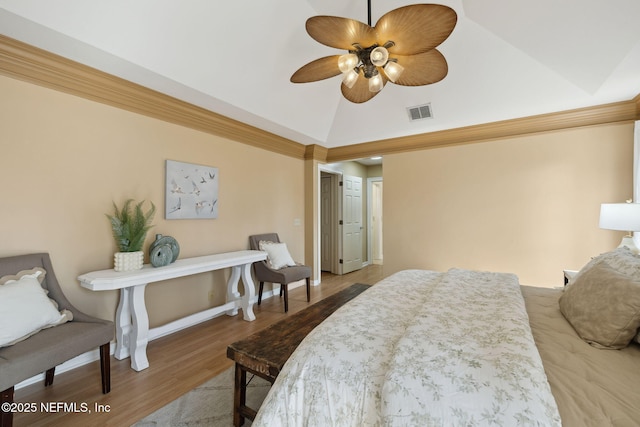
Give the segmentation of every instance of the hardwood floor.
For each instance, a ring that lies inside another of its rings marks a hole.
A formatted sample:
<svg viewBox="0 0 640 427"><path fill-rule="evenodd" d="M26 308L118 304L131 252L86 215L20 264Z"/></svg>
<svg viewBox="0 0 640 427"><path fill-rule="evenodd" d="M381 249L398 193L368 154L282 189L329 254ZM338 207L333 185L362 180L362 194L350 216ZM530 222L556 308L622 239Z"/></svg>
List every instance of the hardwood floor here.
<svg viewBox="0 0 640 427"><path fill-rule="evenodd" d="M264 300L261 306L254 305L256 320L252 322L243 321L241 315L231 317L224 315L168 336L152 341L146 348L151 367L140 372L133 371L130 367L130 359L120 360L111 357L111 392L105 396L101 393L99 363L95 362L56 376L53 385L45 388L41 382L15 391L15 402L35 403L38 409L33 413L14 413L14 426L128 426L150 414L173 400L232 366L232 361L226 357L227 346L286 317L355 283L373 284L383 278L381 265L369 265L361 270L341 276L322 273L321 285L311 288L311 301L307 304L305 286L289 291L289 313L283 313L283 303L277 296ZM48 404L49 412L41 411L41 402Z"/></svg>

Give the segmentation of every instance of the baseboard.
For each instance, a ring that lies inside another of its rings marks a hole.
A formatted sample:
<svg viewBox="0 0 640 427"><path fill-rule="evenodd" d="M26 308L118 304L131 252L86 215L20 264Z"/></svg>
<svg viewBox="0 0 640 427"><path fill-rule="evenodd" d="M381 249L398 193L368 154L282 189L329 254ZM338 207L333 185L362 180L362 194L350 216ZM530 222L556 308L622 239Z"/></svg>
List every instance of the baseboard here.
<svg viewBox="0 0 640 427"><path fill-rule="evenodd" d="M232 309L235 303L230 303L200 312L159 327L153 328L149 330L149 341L174 333L214 318L226 313L231 307ZM87 364L91 363L100 359L99 353L99 349L96 349L82 354L65 362L60 365L56 366L56 375L62 373L66 372ZM44 384L45 374L42 373L25 380L15 385L15 390L40 382ZM265 300L273 296L276 292L272 291L264 291L262 299ZM110 355L113 355L115 350L115 341L110 342ZM253 304L257 303L257 295L253 300Z"/></svg>

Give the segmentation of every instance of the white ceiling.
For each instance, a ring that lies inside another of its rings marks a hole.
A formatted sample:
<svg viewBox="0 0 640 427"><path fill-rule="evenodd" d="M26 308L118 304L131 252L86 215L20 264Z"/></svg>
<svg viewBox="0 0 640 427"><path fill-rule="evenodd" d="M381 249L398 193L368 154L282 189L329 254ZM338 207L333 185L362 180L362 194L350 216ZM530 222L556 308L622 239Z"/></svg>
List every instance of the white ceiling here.
<svg viewBox="0 0 640 427"><path fill-rule="evenodd" d="M363 104L352 104L340 94L340 77L304 84L289 83L290 74L311 60L341 52L318 43L305 33L305 20L314 15L335 15L367 22L366 0L238 0L222 2L207 0L0 0L0 30L3 34L304 144L319 144L328 148L627 100L640 94L640 0L561 0L446 0L439 2L455 9L459 22L450 37L438 48L448 60L449 74L443 81L424 87L406 87L388 84L378 96ZM413 2L394 0L372 0L372 24L384 13ZM431 103L434 118L410 123L406 107Z"/></svg>

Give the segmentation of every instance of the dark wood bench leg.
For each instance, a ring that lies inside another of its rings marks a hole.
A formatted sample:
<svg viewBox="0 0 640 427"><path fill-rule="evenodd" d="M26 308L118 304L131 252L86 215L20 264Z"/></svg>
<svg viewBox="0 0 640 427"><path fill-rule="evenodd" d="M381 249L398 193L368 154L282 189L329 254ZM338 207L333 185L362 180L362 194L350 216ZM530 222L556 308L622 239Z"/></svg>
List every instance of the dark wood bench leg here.
<svg viewBox="0 0 640 427"><path fill-rule="evenodd" d="M240 367L237 362L235 365L235 374L234 397L234 409L233 414L234 418L233 422L235 427L239 427L243 425L245 420L241 413L241 408L244 408L246 403L246 371Z"/></svg>
<svg viewBox="0 0 640 427"><path fill-rule="evenodd" d="M55 373L55 367L54 367L52 368L51 368L45 372L45 381L44 385L47 386L49 386L53 384L54 377Z"/></svg>
<svg viewBox="0 0 640 427"><path fill-rule="evenodd" d="M102 390L103 394L109 393L111 388L110 375L110 343L106 343L100 346L100 363L102 383Z"/></svg>
<svg viewBox="0 0 640 427"><path fill-rule="evenodd" d="M309 303L310 299L310 278L306 278L306 284L307 300Z"/></svg>
<svg viewBox="0 0 640 427"><path fill-rule="evenodd" d="M8 411L0 410L0 427L12 427L13 417L13 413ZM7 403L13 403L14 399L14 386L1 392L0 400L2 404Z"/></svg>

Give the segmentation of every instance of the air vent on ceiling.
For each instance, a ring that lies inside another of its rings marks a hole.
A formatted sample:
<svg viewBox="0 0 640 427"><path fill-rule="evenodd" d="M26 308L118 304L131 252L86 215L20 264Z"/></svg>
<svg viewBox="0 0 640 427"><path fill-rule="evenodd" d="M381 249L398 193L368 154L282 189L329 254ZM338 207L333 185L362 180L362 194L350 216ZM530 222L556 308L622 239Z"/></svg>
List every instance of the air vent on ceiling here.
<svg viewBox="0 0 640 427"><path fill-rule="evenodd" d="M427 104L420 105L407 108L409 115L411 121L426 119L429 119L433 117L432 113L431 104L427 102Z"/></svg>

